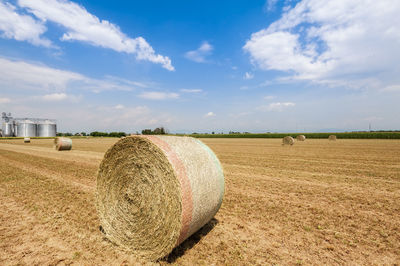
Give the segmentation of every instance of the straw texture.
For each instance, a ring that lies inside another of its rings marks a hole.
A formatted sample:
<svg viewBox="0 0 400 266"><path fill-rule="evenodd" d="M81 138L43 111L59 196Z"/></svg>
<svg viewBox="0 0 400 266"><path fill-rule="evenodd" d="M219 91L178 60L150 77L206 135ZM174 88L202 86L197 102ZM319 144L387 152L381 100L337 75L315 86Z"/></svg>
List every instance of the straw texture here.
<svg viewBox="0 0 400 266"><path fill-rule="evenodd" d="M285 136L287 137L284 137L282 141L282 145L293 145L294 143L294 138L290 136Z"/></svg>
<svg viewBox="0 0 400 266"><path fill-rule="evenodd" d="M337 137L335 135L331 135L327 138L331 141L336 141Z"/></svg>
<svg viewBox="0 0 400 266"><path fill-rule="evenodd" d="M72 146L72 139L68 138L61 137L57 137L56 139L55 137L54 143L55 149L59 151L64 150L71 150Z"/></svg>
<svg viewBox="0 0 400 266"><path fill-rule="evenodd" d="M296 138L297 141L305 141L306 138L305 135L298 135Z"/></svg>
<svg viewBox="0 0 400 266"><path fill-rule="evenodd" d="M25 137L24 139L24 143L30 143L30 138L29 137Z"/></svg>
<svg viewBox="0 0 400 266"><path fill-rule="evenodd" d="M169 254L174 247L178 245L212 219L221 205L224 192L224 178L222 168L215 154L199 140L188 137L162 136L131 136L120 140L107 151L100 166L97 181L97 208L101 224L108 239L146 259L157 260Z"/></svg>

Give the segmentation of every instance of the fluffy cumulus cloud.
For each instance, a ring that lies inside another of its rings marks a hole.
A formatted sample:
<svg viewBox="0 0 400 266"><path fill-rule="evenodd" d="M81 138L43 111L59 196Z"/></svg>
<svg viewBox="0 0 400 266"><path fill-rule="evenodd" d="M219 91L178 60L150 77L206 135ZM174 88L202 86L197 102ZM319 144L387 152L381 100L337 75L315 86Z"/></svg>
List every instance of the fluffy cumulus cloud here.
<svg viewBox="0 0 400 266"><path fill-rule="evenodd" d="M278 70L288 73L289 78L299 80L309 80L330 85L356 88L365 87L381 88L400 84L400 78L398 71L400 64L400 26L400 2L396 0L356 0L352 1L342 0L331 1L309 0L304 0L292 7L286 7L282 17L267 28L253 34L243 48L250 56L252 61L263 70Z"/></svg>
<svg viewBox="0 0 400 266"><path fill-rule="evenodd" d="M270 104L265 106L261 106L257 108L260 111L276 111L280 112L290 107L296 106L295 105L295 103L289 102L273 102L275 103L270 103Z"/></svg>
<svg viewBox="0 0 400 266"><path fill-rule="evenodd" d="M251 72L246 72L243 78L246 80L249 80L254 78L254 74L250 73Z"/></svg>
<svg viewBox="0 0 400 266"><path fill-rule="evenodd" d="M1 37L9 39L14 39L20 41L27 41L35 45L48 47L52 46L51 42L41 36L47 29L42 22L34 19L30 16L21 14L18 13L16 7L9 3L0 2L0 33Z"/></svg>
<svg viewBox="0 0 400 266"><path fill-rule="evenodd" d="M179 94L170 92L162 92L154 91L150 91L148 92L144 92L139 95L140 98L151 100L162 100L173 99L177 99L179 98Z"/></svg>
<svg viewBox="0 0 400 266"><path fill-rule="evenodd" d="M40 45L48 47L52 46L50 41L40 36L47 31L45 24L48 20L64 27L66 31L60 39L64 41L79 41L88 43L92 45L111 49L116 51L135 55L138 60L144 60L159 64L166 69L172 71L174 70L169 57L156 54L154 50L143 37L131 38L127 36L120 30L118 26L106 20L102 20L90 13L82 6L70 1L64 0L37 0L33 1L27 0L18 0L19 7L34 15L35 18L26 14L22 14L16 7L8 3L4 3L0 2L0 31L5 38L12 38L21 41L28 41L33 44Z"/></svg>
<svg viewBox="0 0 400 266"><path fill-rule="evenodd" d="M213 50L213 46L211 45L207 42L203 42L198 49L186 52L185 55L186 58L192 61L199 63L205 63L207 62L206 57L210 55L212 55L211 54Z"/></svg>
<svg viewBox="0 0 400 266"><path fill-rule="evenodd" d="M212 112L207 112L209 113L205 114L205 117L212 117L216 116L216 114Z"/></svg>

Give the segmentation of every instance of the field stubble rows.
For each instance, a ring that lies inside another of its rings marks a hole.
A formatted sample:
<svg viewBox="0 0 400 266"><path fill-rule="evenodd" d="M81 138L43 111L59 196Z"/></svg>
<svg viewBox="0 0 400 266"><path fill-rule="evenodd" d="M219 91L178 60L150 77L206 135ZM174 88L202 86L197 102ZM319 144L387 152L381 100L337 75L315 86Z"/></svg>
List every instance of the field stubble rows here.
<svg viewBox="0 0 400 266"><path fill-rule="evenodd" d="M225 171L226 187L223 205L214 220L176 249L164 263L173 262L181 264L201 263L234 264L262 264L266 262L282 264L332 264L355 263L392 264L400 262L400 140L339 140L335 142L324 140L307 140L290 147L281 147L279 139L203 139L219 157ZM98 264L131 264L138 260L107 241L101 234L94 203L97 167L104 153L117 139L107 138L90 138L86 139L74 139L72 151L58 152L52 149L52 140L34 140L28 145L22 145L22 140L1 140L0 146L0 264L67 264L71 263Z"/></svg>

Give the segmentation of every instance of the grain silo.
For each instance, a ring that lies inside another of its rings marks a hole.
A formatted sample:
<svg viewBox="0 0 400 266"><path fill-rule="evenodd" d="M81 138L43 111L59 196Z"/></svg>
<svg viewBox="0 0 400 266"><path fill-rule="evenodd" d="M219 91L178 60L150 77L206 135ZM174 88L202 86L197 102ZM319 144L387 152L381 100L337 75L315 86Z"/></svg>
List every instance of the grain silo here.
<svg viewBox="0 0 400 266"><path fill-rule="evenodd" d="M38 120L37 123L37 137L55 137L56 135L56 122L52 120L47 119L45 120Z"/></svg>
<svg viewBox="0 0 400 266"><path fill-rule="evenodd" d="M2 114L2 136L5 137L12 137L14 133L14 129L13 120L10 113L8 114L4 112Z"/></svg>
<svg viewBox="0 0 400 266"><path fill-rule="evenodd" d="M37 135L37 125L33 120L27 119L16 120L16 126L17 132L16 137L36 137Z"/></svg>
<svg viewBox="0 0 400 266"><path fill-rule="evenodd" d="M13 123L9 121L7 122L3 122L2 125L2 136L5 137L12 137L14 132L13 127Z"/></svg>

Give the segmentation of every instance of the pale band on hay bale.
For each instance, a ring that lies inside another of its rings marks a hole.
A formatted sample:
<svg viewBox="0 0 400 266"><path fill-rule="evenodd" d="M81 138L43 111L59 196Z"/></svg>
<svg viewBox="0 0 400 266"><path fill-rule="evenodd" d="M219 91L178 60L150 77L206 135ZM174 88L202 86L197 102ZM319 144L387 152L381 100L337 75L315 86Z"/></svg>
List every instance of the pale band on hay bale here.
<svg viewBox="0 0 400 266"><path fill-rule="evenodd" d="M211 220L215 215L221 206L224 193L224 177L221 165L217 157L207 146L197 139L189 137L163 136L131 136L120 140L107 151L100 165L97 180L97 208L101 225L106 236L109 240L143 258L154 261L162 258L169 254L173 249Z"/></svg>
<svg viewBox="0 0 400 266"><path fill-rule="evenodd" d="M283 145L293 145L294 143L294 138L290 136L287 136L283 138L282 146Z"/></svg>
<svg viewBox="0 0 400 266"><path fill-rule="evenodd" d="M64 150L71 150L72 146L72 139L63 137L57 137L56 139L55 137L54 143L55 149L59 151Z"/></svg>
<svg viewBox="0 0 400 266"><path fill-rule="evenodd" d="M30 143L30 138L29 137L25 137L24 139L24 143Z"/></svg>
<svg viewBox="0 0 400 266"><path fill-rule="evenodd" d="M331 141L336 141L337 137L335 135L331 135L327 138Z"/></svg>
<svg viewBox="0 0 400 266"><path fill-rule="evenodd" d="M297 141L305 141L306 138L305 135L298 135L296 138Z"/></svg>

